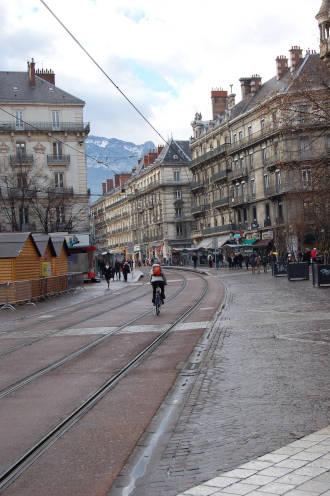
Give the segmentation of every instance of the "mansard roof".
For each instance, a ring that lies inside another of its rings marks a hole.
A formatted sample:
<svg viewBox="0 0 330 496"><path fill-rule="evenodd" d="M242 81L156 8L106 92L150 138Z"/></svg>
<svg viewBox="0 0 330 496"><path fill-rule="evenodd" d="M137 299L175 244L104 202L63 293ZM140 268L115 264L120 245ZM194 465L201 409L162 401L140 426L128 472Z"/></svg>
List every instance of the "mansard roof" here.
<svg viewBox="0 0 330 496"><path fill-rule="evenodd" d="M65 104L67 103L84 105L84 101L68 93L47 81L35 75L35 85L30 84L28 72L18 72L0 71L0 101L3 102L39 103L60 104Z"/></svg>
<svg viewBox="0 0 330 496"><path fill-rule="evenodd" d="M191 159L189 147L189 141L177 141L172 138L165 146L159 155L156 159L154 163L161 164L179 164L190 163Z"/></svg>
<svg viewBox="0 0 330 496"><path fill-rule="evenodd" d="M308 53L297 68L292 72L289 70L278 80L276 76L266 82L261 86L259 91L254 95L250 94L233 107L230 113L229 120L232 120L249 111L261 104L275 95L289 93L299 89L303 82L311 85L311 87L320 87L319 79L320 71L324 66L318 54L312 53Z"/></svg>
<svg viewBox="0 0 330 496"><path fill-rule="evenodd" d="M318 13L316 16L316 20L317 19L320 17L325 17L329 15L330 9L330 0L323 0L322 4Z"/></svg>

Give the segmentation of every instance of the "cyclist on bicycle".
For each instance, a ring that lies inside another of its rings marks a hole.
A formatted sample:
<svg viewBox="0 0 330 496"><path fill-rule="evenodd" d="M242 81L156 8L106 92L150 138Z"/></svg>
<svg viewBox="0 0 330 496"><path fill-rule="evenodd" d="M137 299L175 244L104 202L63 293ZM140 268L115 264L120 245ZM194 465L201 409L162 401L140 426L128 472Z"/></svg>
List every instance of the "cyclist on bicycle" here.
<svg viewBox="0 0 330 496"><path fill-rule="evenodd" d="M167 285L166 277L162 270L160 265L157 260L158 259L155 259L151 269L150 276L150 281L153 287L153 291L152 302L154 305L155 303L156 288L159 286L161 290L161 300L162 304L164 303L165 295L164 286Z"/></svg>

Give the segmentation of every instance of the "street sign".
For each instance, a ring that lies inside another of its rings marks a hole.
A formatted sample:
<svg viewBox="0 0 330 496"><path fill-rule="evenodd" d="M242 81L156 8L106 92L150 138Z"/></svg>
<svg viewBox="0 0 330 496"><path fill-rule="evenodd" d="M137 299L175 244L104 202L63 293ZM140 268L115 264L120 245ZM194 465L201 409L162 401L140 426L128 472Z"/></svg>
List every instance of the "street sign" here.
<svg viewBox="0 0 330 496"><path fill-rule="evenodd" d="M130 254L134 254L134 243L132 242L128 242L127 247L127 253Z"/></svg>

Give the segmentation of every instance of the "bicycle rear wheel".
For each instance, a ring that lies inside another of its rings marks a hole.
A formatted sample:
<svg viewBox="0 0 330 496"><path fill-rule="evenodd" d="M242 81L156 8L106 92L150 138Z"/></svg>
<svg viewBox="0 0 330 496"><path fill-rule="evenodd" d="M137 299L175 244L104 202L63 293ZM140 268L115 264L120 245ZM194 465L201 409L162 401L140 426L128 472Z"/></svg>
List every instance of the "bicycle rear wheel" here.
<svg viewBox="0 0 330 496"><path fill-rule="evenodd" d="M159 294L157 291L155 298L155 307L156 315L158 316L160 313L160 309L161 303Z"/></svg>

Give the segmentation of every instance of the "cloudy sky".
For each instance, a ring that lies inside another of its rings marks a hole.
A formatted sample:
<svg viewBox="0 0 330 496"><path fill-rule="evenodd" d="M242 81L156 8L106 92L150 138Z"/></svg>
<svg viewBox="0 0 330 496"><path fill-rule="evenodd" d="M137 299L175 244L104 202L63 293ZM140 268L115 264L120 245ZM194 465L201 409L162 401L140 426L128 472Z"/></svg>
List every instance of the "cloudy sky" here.
<svg viewBox="0 0 330 496"><path fill-rule="evenodd" d="M206 120L211 118L210 92L212 88L230 89L230 83L237 95L236 102L240 99L239 78L257 73L266 81L275 75L275 58L279 55L288 55L292 45L299 45L304 49L318 49L318 27L315 18L322 0L249 0L46 0L47 4L78 39L112 79L146 116L164 138L188 139L191 134L190 123L198 110ZM25 71L27 59L35 58L37 68L51 68L56 74L56 85L86 101L85 120L91 122L91 133L109 138L114 137L139 144L151 139L155 144L161 144L161 140L122 97L115 88L74 42L39 0L0 0L1 33L0 70Z"/></svg>

